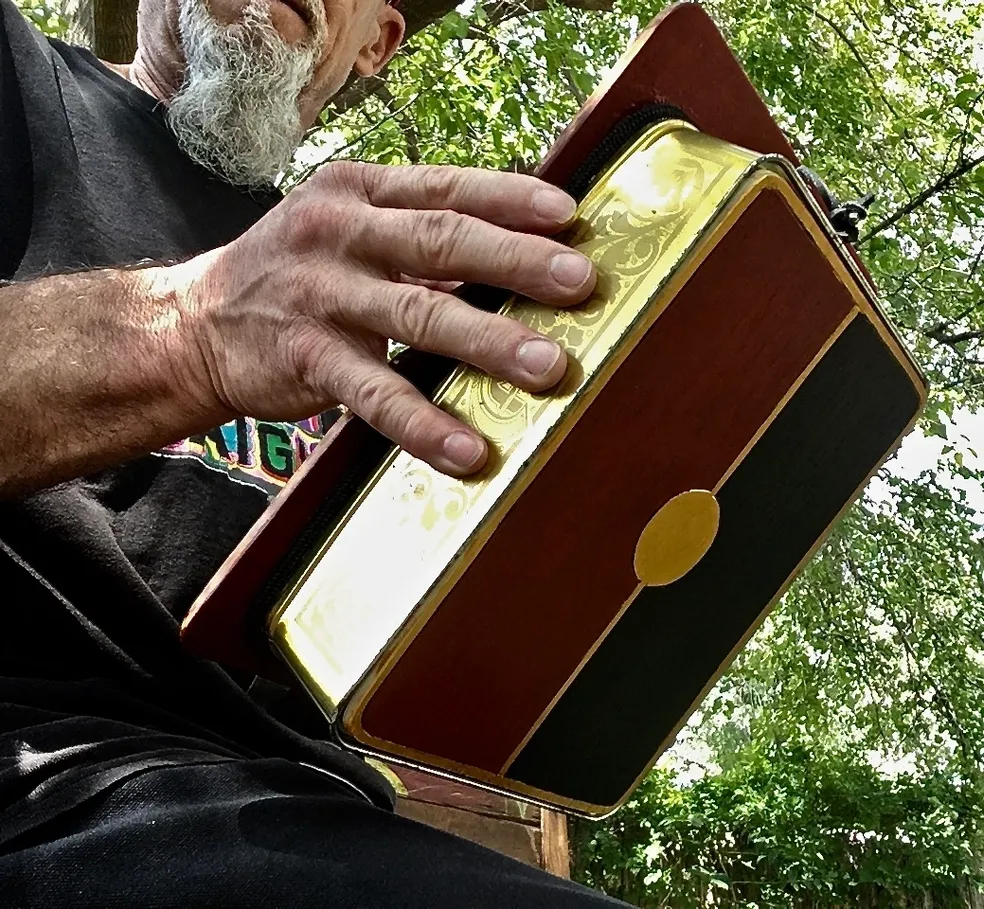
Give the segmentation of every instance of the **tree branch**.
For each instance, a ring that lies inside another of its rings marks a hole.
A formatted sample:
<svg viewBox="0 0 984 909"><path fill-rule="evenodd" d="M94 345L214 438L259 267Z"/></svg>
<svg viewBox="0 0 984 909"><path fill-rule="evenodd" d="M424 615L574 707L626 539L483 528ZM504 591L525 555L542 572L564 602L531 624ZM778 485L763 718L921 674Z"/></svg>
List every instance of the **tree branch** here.
<svg viewBox="0 0 984 909"><path fill-rule="evenodd" d="M579 105L584 105L587 99L586 95L577 84L572 71L569 67L565 67L561 72L573 96Z"/></svg>
<svg viewBox="0 0 984 909"><path fill-rule="evenodd" d="M407 4L404 13L407 23L406 40L457 7L461 0L414 0L413 4ZM368 80L351 77L332 100L323 117L329 119L336 117L361 104L372 94L376 92L376 87L363 85ZM507 20L544 11L549 5L549 0L501 0L487 10L487 28L494 28ZM561 0L562 4L571 9L596 12L611 12L614 8L614 0ZM489 40L489 34L471 29L469 37ZM385 79L388 72L388 66L374 77L369 79ZM400 53L413 53L412 49Z"/></svg>
<svg viewBox="0 0 984 909"><path fill-rule="evenodd" d="M816 8L812 8L813 15L828 26L841 40L846 45L870 79L875 87L878 88L879 94L886 105L893 115L898 116L897 112L892 104L881 90L879 80L877 80L860 51L842 28L833 20L819 12Z"/></svg>
<svg viewBox="0 0 984 909"><path fill-rule="evenodd" d="M114 63L128 63L132 61L136 50L136 26L137 0L69 0L63 6L72 23L69 33L69 40L87 47L101 59Z"/></svg>
<svg viewBox="0 0 984 909"><path fill-rule="evenodd" d="M900 209L877 224L861 238L858 245L864 244L874 236L888 227L893 225L916 210L927 201L945 190L979 165L984 162L984 153L974 158L968 159L945 174L932 184L926 188Z"/></svg>
<svg viewBox="0 0 984 909"><path fill-rule="evenodd" d="M375 94L384 102L388 111L393 115L403 134L407 147L407 155L411 163L418 164L421 160L421 154L418 133L412 120L405 115L402 108L397 108L397 101L384 80L380 80Z"/></svg>
<svg viewBox="0 0 984 909"><path fill-rule="evenodd" d="M423 93L427 91L457 66L464 62L474 49L474 47L464 51L443 70L435 74L428 84L423 86L407 101L400 107L395 109L391 108L388 114L373 123L366 129L343 146L332 153L327 160L337 159L340 154L356 146L390 120L397 120ZM310 177L325 162L323 161L311 165L296 175L296 178L291 180L291 185L299 184ZM372 89L365 92L366 97L370 94L379 94L384 87L380 79Z"/></svg>
<svg viewBox="0 0 984 909"><path fill-rule="evenodd" d="M945 325L939 325L924 332L928 338L951 347L954 347L963 342L974 340L981 340L984 336L984 330L974 330L966 331L954 334L945 334Z"/></svg>
<svg viewBox="0 0 984 909"><path fill-rule="evenodd" d="M388 70L388 66L375 75L362 78L351 76L340 91L334 97L322 113L319 121L312 129L316 131L322 127L330 118L340 116L350 109L359 106L370 96L376 93L379 84L384 83Z"/></svg>
<svg viewBox="0 0 984 909"><path fill-rule="evenodd" d="M502 0L494 4L487 12L487 23L489 27L494 27L510 19L546 10L550 4L550 0ZM571 9L599 12L611 12L614 8L614 0L561 0L561 5Z"/></svg>

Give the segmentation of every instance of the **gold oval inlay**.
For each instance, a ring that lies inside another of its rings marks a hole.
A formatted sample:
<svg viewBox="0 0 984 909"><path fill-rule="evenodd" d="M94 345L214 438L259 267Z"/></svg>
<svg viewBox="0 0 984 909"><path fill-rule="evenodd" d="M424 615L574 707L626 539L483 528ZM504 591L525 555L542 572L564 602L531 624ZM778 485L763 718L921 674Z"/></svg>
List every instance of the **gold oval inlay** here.
<svg viewBox="0 0 984 909"><path fill-rule="evenodd" d="M677 495L664 504L643 530L636 545L634 557L634 567L637 578L648 586L663 586L674 582L689 572L708 551L718 531L720 515L719 505L712 492L704 490L691 490Z"/></svg>

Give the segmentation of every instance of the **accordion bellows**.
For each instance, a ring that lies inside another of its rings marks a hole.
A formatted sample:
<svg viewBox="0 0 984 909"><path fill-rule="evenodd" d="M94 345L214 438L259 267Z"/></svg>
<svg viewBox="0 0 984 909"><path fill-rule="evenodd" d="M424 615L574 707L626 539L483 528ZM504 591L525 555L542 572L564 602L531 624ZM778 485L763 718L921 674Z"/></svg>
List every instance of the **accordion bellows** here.
<svg viewBox="0 0 984 909"><path fill-rule="evenodd" d="M582 200L569 243L595 260L598 288L584 305L561 311L516 297L502 311L559 341L571 357L567 376L550 394L529 394L465 366L456 369L435 400L489 438L492 457L480 476L463 480L446 477L401 450L393 450L271 612L267 628L274 645L351 746L583 814L604 815L625 799L872 474L915 420L925 397L924 381L873 303L869 286L789 163L708 137L678 120L653 125L609 166Z"/></svg>

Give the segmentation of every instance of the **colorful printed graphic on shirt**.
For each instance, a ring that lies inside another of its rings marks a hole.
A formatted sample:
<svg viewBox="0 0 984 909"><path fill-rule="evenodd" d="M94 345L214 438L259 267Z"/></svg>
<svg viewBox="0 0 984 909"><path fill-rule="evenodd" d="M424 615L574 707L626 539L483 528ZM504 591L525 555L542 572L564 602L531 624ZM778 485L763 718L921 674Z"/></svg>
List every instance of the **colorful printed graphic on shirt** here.
<svg viewBox="0 0 984 909"><path fill-rule="evenodd" d="M251 418L243 418L173 444L157 453L166 457L185 457L199 459L205 466L228 474L230 479L257 487L272 495L280 489L312 452L338 415L332 412L296 424L264 421Z"/></svg>

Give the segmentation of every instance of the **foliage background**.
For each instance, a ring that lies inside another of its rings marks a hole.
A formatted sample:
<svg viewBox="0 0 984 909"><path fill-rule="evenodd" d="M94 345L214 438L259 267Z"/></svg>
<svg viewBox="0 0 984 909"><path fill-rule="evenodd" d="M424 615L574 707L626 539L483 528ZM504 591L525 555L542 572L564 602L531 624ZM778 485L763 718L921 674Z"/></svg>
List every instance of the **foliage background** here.
<svg viewBox="0 0 984 909"><path fill-rule="evenodd" d="M921 467L890 462L711 694L627 807L609 821L574 826L575 875L639 906L707 907L979 906L984 870L984 775L984 592L980 513L981 463L961 429L984 424L984 112L984 5L977 0L708 0L707 6L804 160L845 197L876 191L878 200L859 245L889 311L934 383L930 406L919 431ZM292 186L321 162L348 156L384 162L454 163L526 170L535 162L635 33L662 5L656 0L473 0L455 8L454 0L408 0L407 9L415 35L383 75L346 88L326 112L283 180ZM21 7L48 33L63 34L72 16L98 45L90 1L19 0Z"/></svg>

